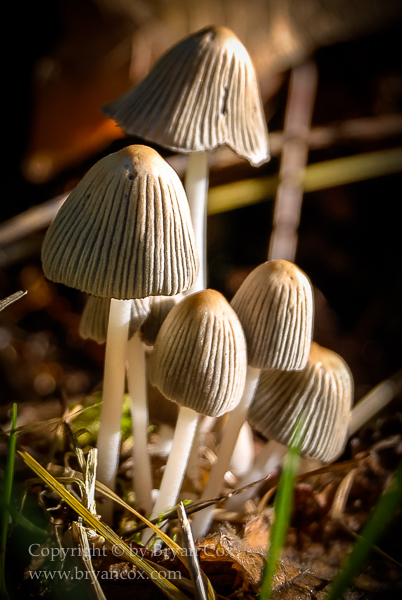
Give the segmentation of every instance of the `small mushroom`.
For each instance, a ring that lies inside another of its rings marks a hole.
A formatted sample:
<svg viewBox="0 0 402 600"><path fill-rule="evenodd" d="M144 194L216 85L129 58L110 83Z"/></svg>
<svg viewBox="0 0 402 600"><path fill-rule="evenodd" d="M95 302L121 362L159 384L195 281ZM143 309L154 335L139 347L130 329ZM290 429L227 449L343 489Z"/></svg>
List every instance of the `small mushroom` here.
<svg viewBox="0 0 402 600"><path fill-rule="evenodd" d="M353 379L347 364L338 354L317 344L312 342L307 364L301 371L281 371L270 369L262 372L257 389L249 410L248 418L253 427L259 431L270 440L260 452L253 468L240 483L240 487L265 476L280 463L294 432L296 422L301 417L300 434L302 441L301 452L307 456L323 462L332 462L343 452L347 439L353 393ZM239 509L248 497L256 492L256 487L250 491L228 500L227 506L230 510Z"/></svg>
<svg viewBox="0 0 402 600"><path fill-rule="evenodd" d="M144 343L150 346L154 345L156 339L160 329L164 321L171 310L177 303L183 299L183 294L178 294L174 296L155 296L150 298L150 308L149 313L140 328L140 336Z"/></svg>
<svg viewBox="0 0 402 600"><path fill-rule="evenodd" d="M197 422L199 415L219 416L232 409L240 399L243 392L246 373L246 346L243 330L235 313L223 296L217 291L207 289L184 298L170 312L161 328L155 343L150 376L152 382L168 398L179 404L180 408L173 444L152 516L156 516L174 506L179 492L192 443Z"/></svg>

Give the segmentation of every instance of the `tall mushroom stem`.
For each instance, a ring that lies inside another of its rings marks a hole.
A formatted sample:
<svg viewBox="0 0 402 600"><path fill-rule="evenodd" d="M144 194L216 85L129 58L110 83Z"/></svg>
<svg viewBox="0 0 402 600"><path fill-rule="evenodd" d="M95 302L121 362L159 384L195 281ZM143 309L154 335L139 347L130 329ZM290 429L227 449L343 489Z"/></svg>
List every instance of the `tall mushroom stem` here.
<svg viewBox="0 0 402 600"><path fill-rule="evenodd" d="M148 427L147 389L146 368L144 346L137 331L131 338L128 343L127 350L127 359L128 365L127 372L128 386L131 405L132 425L134 442L133 451L134 473L134 490L137 503L145 510L147 514L151 512L152 508L152 480L150 460L147 450L148 441L147 437Z"/></svg>
<svg viewBox="0 0 402 600"><path fill-rule="evenodd" d="M220 493L226 471L228 470L233 452L239 432L243 424L246 419L248 408L253 398L258 382L260 373L260 369L248 366L246 382L242 398L237 406L230 412L219 448L216 461L211 471L209 478L202 495L202 499L208 499L216 497ZM212 520L215 507L214 505L196 513L192 523L192 529L195 538L201 539L205 536Z"/></svg>
<svg viewBox="0 0 402 600"><path fill-rule="evenodd" d="M206 273L207 269L206 256L206 226L207 204L208 180L208 161L207 152L196 152L189 155L187 171L185 178L185 188L189 204L192 221L195 234L196 245L199 256L199 271L197 279L193 286L183 293L187 295L200 291L206 288Z"/></svg>
<svg viewBox="0 0 402 600"><path fill-rule="evenodd" d="M172 447L166 466L159 492L150 519L157 517L164 512L174 507L177 501L187 464L188 458L194 438L199 416L194 410L181 406L179 412ZM152 532L145 530L143 538L144 543L148 540Z"/></svg>
<svg viewBox="0 0 402 600"><path fill-rule="evenodd" d="M112 299L111 302L106 345L102 408L101 412L97 445L98 449L98 479L110 489L114 490L120 450L120 436L122 409L125 383L126 353L130 316L130 301ZM109 501L100 507L100 512L106 521L111 522L112 516L112 503Z"/></svg>

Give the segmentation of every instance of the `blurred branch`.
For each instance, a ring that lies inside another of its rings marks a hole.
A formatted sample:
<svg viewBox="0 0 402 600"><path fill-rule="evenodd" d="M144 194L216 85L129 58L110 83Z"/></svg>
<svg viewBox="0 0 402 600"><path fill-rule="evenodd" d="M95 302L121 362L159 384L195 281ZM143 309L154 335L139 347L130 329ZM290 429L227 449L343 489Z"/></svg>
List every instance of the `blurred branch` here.
<svg viewBox="0 0 402 600"><path fill-rule="evenodd" d="M402 148L390 149L317 163L306 167L303 183L303 192L310 192L331 187L402 172ZM246 180L241 182L219 186L210 190L209 199L208 214L214 214L267 200L272 197L275 193L278 182L278 177L266 177Z"/></svg>
<svg viewBox="0 0 402 600"><path fill-rule="evenodd" d="M310 191L401 171L401 149L379 151L374 153L322 162L307 167L304 183L304 191ZM402 115L395 114L370 118L348 120L325 127L316 127L308 131L305 138L309 149L321 149L340 142L368 140L380 140L394 137L402 134ZM275 176L240 181L213 188L209 194L209 215L254 203L273 197L277 188L279 178ZM4 247L48 226L69 194L64 194L31 208L0 225L0 247ZM223 147L211 154L210 166L217 169L244 163L241 159L228 148ZM271 156L279 156L287 137L285 132L272 132L270 138ZM186 170L187 156L173 155L167 159L174 169L182 176ZM388 157L392 161L387 165Z"/></svg>
<svg viewBox="0 0 402 600"><path fill-rule="evenodd" d="M283 145L279 176L279 184L277 189L273 219L273 225L268 254L268 259L283 259L294 261L297 244L297 230L299 225L303 193L303 181L307 163L309 146L306 136L310 128L316 94L318 74L316 66L311 60L294 68L291 75L287 108L286 110L284 132L285 140Z"/></svg>

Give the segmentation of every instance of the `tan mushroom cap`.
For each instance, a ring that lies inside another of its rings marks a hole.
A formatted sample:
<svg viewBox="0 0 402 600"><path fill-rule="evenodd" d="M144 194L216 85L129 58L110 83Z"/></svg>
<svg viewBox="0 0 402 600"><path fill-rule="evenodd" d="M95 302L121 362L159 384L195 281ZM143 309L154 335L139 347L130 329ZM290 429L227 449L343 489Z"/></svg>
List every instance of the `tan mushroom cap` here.
<svg viewBox="0 0 402 600"><path fill-rule="evenodd" d="M312 287L306 275L294 264L285 260L272 260L260 265L249 274L232 299L231 304L238 315L246 335L249 366L262 369L274 368L284 370L300 370L306 365L312 337L313 317L313 306Z"/></svg>
<svg viewBox="0 0 402 600"><path fill-rule="evenodd" d="M155 342L160 329L167 316L171 310L177 303L183 299L182 293L174 296L154 296L149 299L149 313L141 325L140 330L140 335L143 342L149 346L153 346Z"/></svg>
<svg viewBox="0 0 402 600"><path fill-rule="evenodd" d="M42 262L46 277L98 297L111 297L119 299L143 298L153 295L174 295L188 288L194 283L198 270L198 258L195 247L194 236L186 194L177 173L152 148L135 144L107 156L95 164L68 197L52 223L45 237L42 250Z"/></svg>
<svg viewBox="0 0 402 600"><path fill-rule="evenodd" d="M85 339L92 339L101 344L106 342L110 308L110 298L101 298L89 296L82 314L79 331L80 335ZM143 299L135 299L131 301L131 309L129 331L129 338L137 332L148 315L150 310L148 297Z"/></svg>
<svg viewBox="0 0 402 600"><path fill-rule="evenodd" d="M236 315L224 297L215 290L207 289L186 297L170 311L161 328L154 346L151 373L151 382L168 398L201 414L217 417L234 408L240 400L244 388L247 368L246 343L241 325Z"/></svg>
<svg viewBox="0 0 402 600"><path fill-rule="evenodd" d="M227 27L211 26L191 35L179 43L160 58L144 80L102 109L105 114L117 122L125 132L159 144L172 150L187 153L211 150L223 144L229 145L236 153L245 158L253 165L257 166L269 160L268 133L255 71L248 53L237 37Z"/></svg>
<svg viewBox="0 0 402 600"><path fill-rule="evenodd" d="M264 371L261 375L254 399L250 408L248 418L251 424L268 438L284 444L290 443L298 417L302 418L301 424L302 452L324 462L330 462L341 454L346 443L353 391L353 379L347 364L339 355L313 342L306 367L302 370L289 372L273 370Z"/></svg>

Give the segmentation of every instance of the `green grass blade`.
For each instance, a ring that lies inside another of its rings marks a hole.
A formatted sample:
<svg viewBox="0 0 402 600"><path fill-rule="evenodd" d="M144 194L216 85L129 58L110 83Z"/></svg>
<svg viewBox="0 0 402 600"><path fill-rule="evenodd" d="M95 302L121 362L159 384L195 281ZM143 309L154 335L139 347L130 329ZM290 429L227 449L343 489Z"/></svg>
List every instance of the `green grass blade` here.
<svg viewBox="0 0 402 600"><path fill-rule="evenodd" d="M351 583L353 578L359 573L371 550L376 540L390 522L397 508L401 506L402 500L402 460L392 479L391 483L379 499L361 533L361 534L353 546L352 550L342 565L338 574L331 586L325 600L337 600L342 597L342 594Z"/></svg>
<svg viewBox="0 0 402 600"><path fill-rule="evenodd" d="M3 505L1 509L1 525L0 544L1 560L0 565L1 593L4 598L8 597L5 581L5 559L9 517L9 511L7 507L10 503L14 474L16 441L17 404L13 403L13 408L10 434L9 441L9 447L6 465L4 482L3 497Z"/></svg>
<svg viewBox="0 0 402 600"><path fill-rule="evenodd" d="M302 441L300 434L300 428L298 425L297 432L285 458L282 474L279 482L274 505L275 513L275 520L273 526L268 558L263 578L259 600L268 600L271 596L272 584L279 562L280 554L285 542L287 530L290 522L293 506L293 494L295 479L298 469L300 449Z"/></svg>

